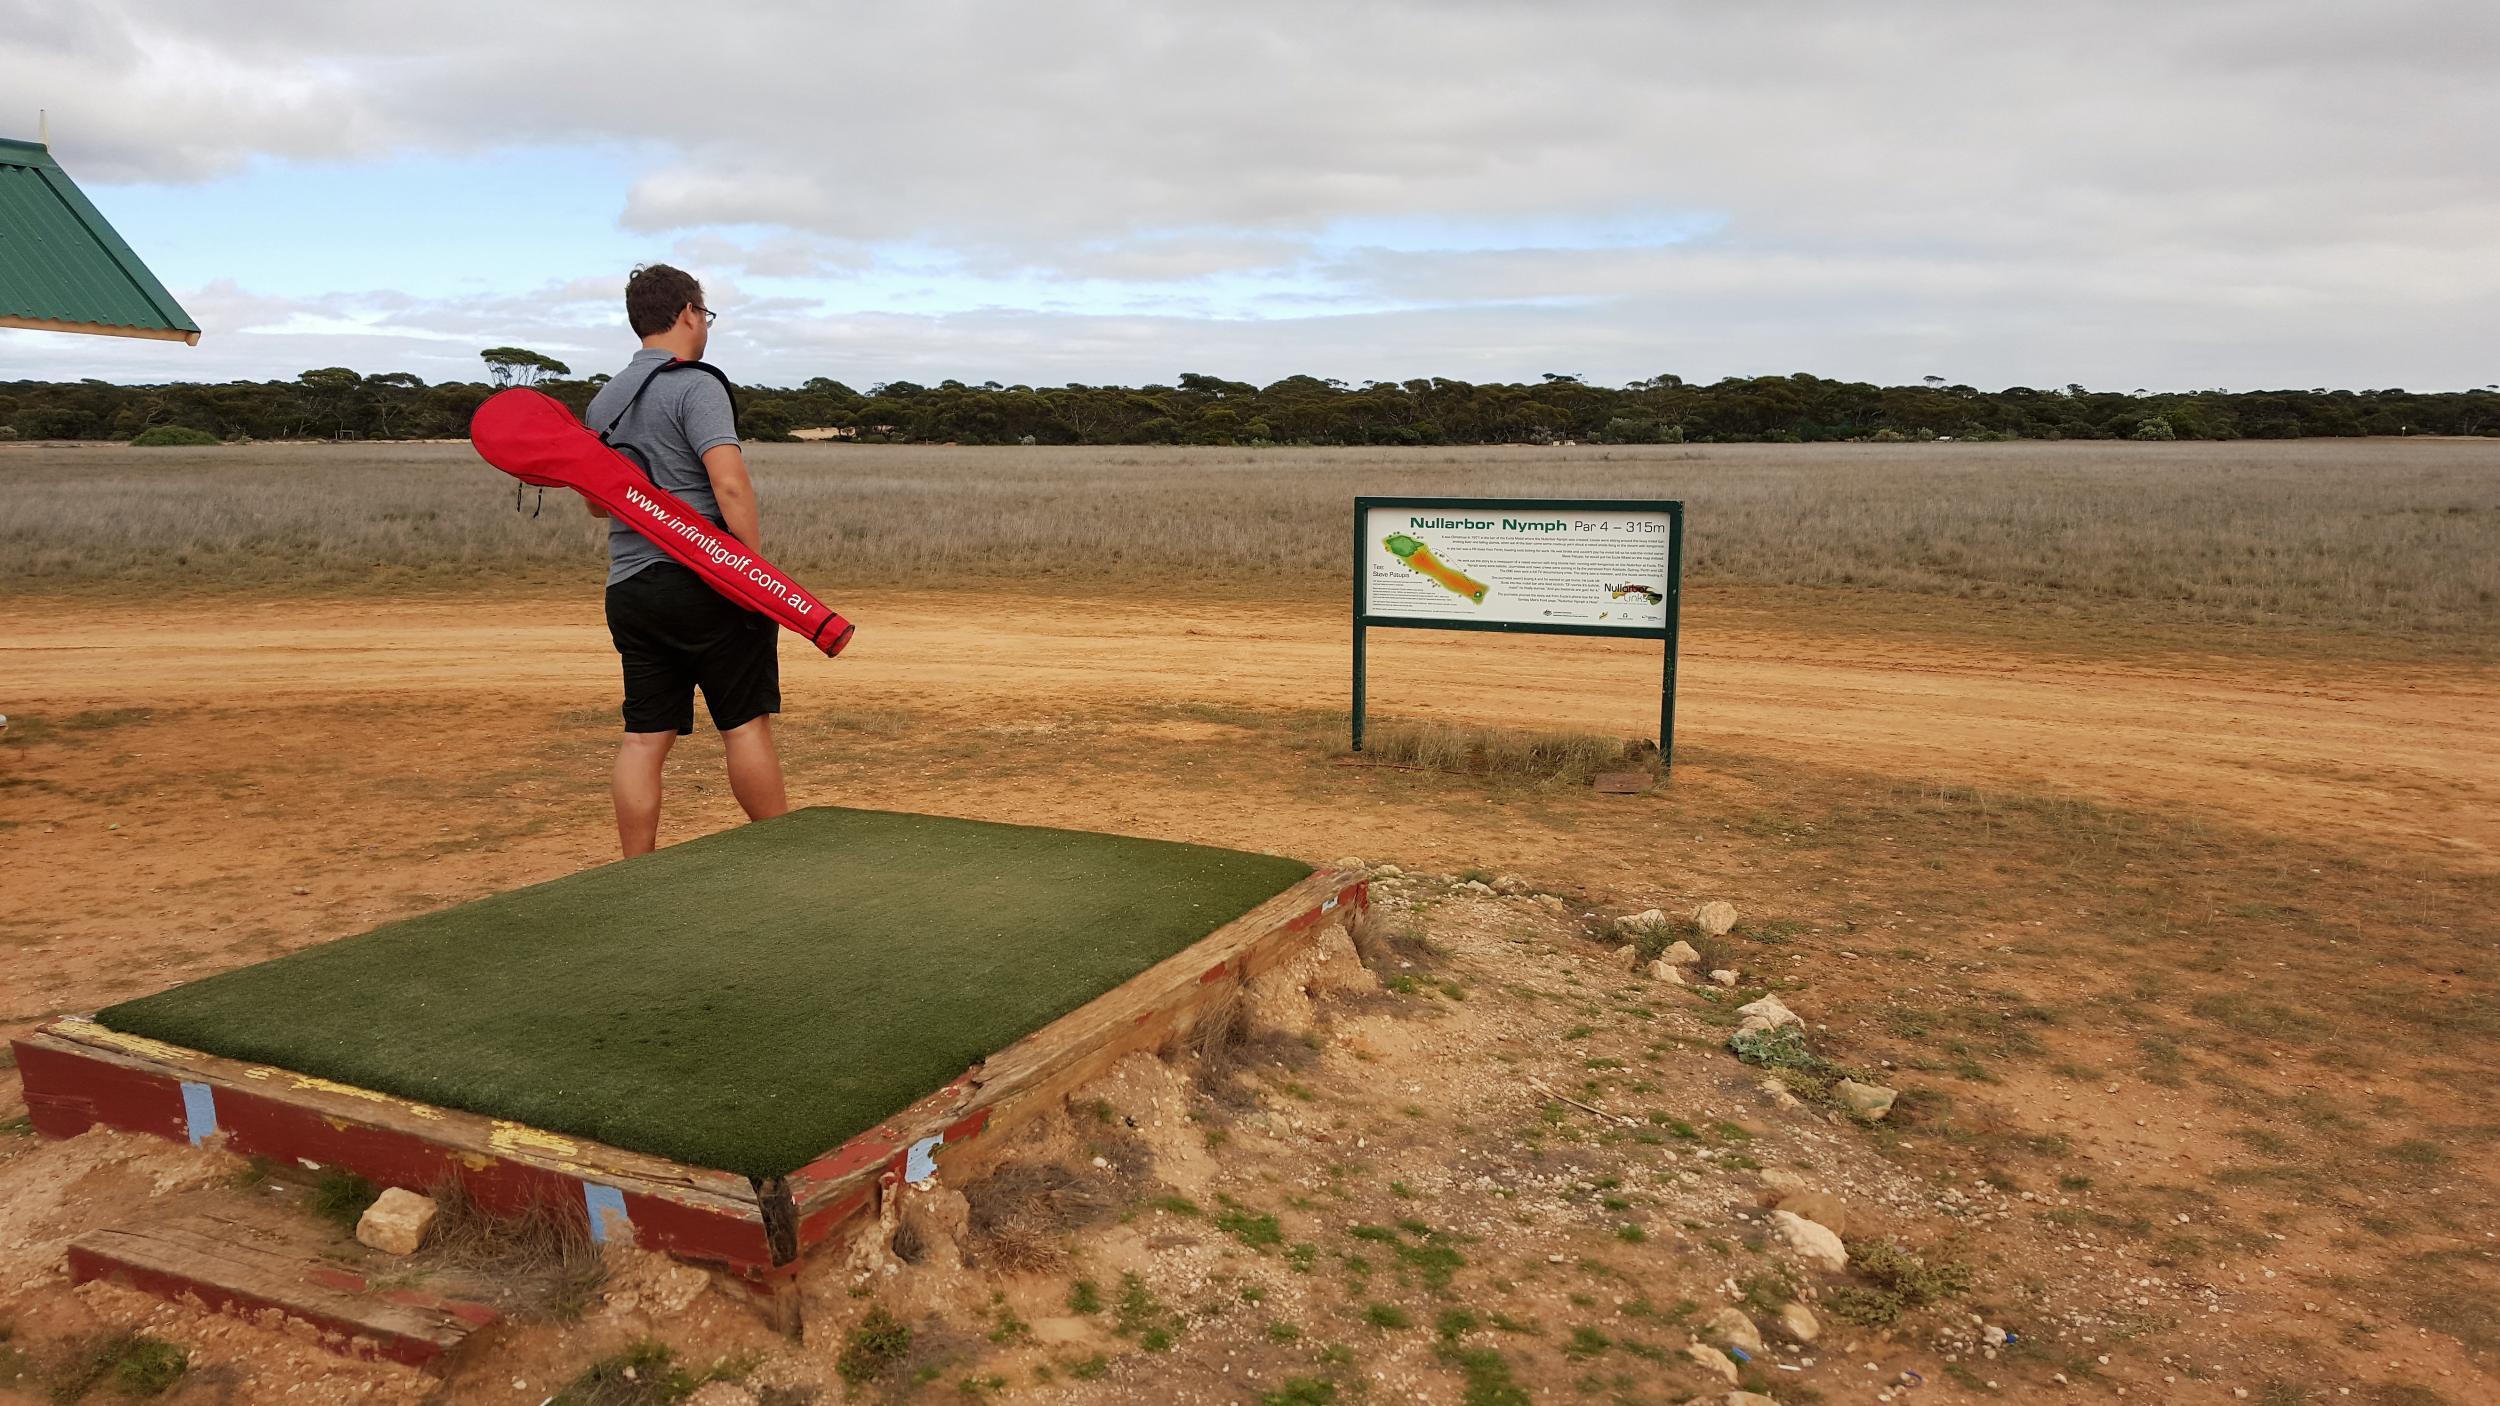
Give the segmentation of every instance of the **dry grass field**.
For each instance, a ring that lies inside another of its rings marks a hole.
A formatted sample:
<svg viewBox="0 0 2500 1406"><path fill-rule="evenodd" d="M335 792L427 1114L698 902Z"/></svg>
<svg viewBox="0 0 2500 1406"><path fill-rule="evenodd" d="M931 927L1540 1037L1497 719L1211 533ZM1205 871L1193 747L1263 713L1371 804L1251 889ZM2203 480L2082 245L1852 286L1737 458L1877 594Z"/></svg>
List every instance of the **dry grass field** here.
<svg viewBox="0 0 2500 1406"><path fill-rule="evenodd" d="M2490 640L2500 616L2500 441L2354 441L2276 443L1747 446L1422 451L1018 449L764 445L753 450L772 556L822 587L1008 585L1021 589L1193 588L1222 594L1316 596L1341 588L1348 567L1347 502L1357 493L1675 496L1691 505L1690 581L1698 587L1823 588L2095 613L2157 629L2276 625L2464 648ZM215 588L455 584L506 574L588 570L592 532L571 494L551 495L540 518L513 511L512 485L461 445L271 445L196 450L48 444L0 447L0 582L36 589L121 583Z"/></svg>

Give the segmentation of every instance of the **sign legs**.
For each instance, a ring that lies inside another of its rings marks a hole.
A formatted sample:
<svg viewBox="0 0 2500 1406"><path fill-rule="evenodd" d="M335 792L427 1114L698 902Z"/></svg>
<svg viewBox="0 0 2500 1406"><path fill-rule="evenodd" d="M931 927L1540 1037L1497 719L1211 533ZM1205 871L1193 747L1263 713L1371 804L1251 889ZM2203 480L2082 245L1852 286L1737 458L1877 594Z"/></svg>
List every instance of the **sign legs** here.
<svg viewBox="0 0 2500 1406"><path fill-rule="evenodd" d="M1351 730L1352 751L1359 754L1364 745L1366 701L1366 628L1358 621L1353 628L1352 661Z"/></svg>

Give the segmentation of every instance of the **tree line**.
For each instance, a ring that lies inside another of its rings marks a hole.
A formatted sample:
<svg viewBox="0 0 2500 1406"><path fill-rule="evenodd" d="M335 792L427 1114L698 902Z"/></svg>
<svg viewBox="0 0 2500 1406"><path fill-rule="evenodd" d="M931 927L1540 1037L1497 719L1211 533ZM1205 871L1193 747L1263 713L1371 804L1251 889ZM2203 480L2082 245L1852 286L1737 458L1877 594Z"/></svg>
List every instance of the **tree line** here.
<svg viewBox="0 0 2500 1406"><path fill-rule="evenodd" d="M1798 374L1690 383L1670 373L1611 387L1556 372L1531 383L1475 383L1439 378L1353 383L1298 374L1263 386L1186 372L1171 385L1115 386L886 381L861 390L821 376L794 387L740 387L741 426L749 439L782 440L805 428L831 429L866 442L1373 446L1569 442L1614 444L2042 439L2210 440L2383 435L2500 435L2500 385L2455 392L2338 389L2157 392L2015 386L1990 392L1928 376L1921 385L1885 386ZM341 366L308 370L290 381L159 384L0 382L0 438L128 440L155 429L157 439L394 439L463 438L475 407L502 386L533 384L580 412L607 377L574 378L563 363L519 347L488 349L488 380L429 383L407 372L365 375Z"/></svg>

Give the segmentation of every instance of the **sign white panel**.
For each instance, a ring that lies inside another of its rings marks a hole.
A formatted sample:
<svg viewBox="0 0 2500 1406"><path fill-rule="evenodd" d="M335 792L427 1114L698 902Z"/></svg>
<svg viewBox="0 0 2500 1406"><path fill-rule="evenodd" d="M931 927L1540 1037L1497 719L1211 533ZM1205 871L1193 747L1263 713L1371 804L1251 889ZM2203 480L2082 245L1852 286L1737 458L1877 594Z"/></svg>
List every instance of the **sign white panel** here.
<svg viewBox="0 0 2500 1406"><path fill-rule="evenodd" d="M1463 509L1368 505L1364 523L1363 606L1366 618L1571 627L1656 634L1666 630L1672 520L1667 512L1555 509L1529 501L1509 506L1472 506Z"/></svg>

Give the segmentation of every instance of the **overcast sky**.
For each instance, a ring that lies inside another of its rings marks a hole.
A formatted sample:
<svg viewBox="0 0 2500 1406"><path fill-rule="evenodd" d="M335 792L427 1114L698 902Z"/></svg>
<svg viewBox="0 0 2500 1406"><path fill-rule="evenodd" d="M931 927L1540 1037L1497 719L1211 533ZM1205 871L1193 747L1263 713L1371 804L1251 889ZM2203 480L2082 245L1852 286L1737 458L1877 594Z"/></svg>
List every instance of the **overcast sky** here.
<svg viewBox="0 0 2500 1406"><path fill-rule="evenodd" d="M2500 381L2500 6L2485 0L1974 4L1367 3L1298 5L643 3L381 6L322 0L0 0L0 135L29 136L46 107L54 152L205 329L200 347L0 330L0 378L284 378L315 365L474 379L479 347L515 342L600 371L629 354L620 287L635 262L666 259L696 272L721 316L711 356L742 381L1150 382L1191 370L1260 381L1298 372L1353 380L1812 373L1897 383L1932 374L1977 385L2462 387Z"/></svg>

